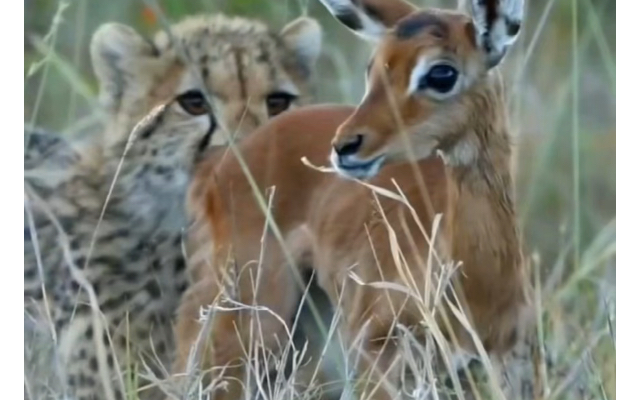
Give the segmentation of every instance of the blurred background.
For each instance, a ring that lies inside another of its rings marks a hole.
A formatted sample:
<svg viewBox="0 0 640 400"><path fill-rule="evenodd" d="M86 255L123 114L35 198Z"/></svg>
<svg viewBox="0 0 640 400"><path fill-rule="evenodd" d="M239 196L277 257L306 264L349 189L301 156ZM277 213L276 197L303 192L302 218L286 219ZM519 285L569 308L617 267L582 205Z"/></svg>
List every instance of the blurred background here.
<svg viewBox="0 0 640 400"><path fill-rule="evenodd" d="M569 392L575 393L571 398L615 398L615 78L615 0L529 0L525 22L518 44L502 68L510 86L512 119L517 149L516 167L520 216L534 270L539 278L539 298L549 351L559 367L550 379L557 398L567 398ZM264 19L276 30L295 17L304 14L317 18L324 29L324 50L316 74L316 100L356 104L363 94L365 65L372 49L369 44L359 40L333 19L317 0L25 0L25 114L25 124L39 126L73 137L98 129L96 107L97 85L91 69L88 47L92 34L100 24L110 21L126 23L149 35L160 29L161 19L176 22L186 15L221 12ZM458 0L412 0L416 4L454 8Z"/></svg>

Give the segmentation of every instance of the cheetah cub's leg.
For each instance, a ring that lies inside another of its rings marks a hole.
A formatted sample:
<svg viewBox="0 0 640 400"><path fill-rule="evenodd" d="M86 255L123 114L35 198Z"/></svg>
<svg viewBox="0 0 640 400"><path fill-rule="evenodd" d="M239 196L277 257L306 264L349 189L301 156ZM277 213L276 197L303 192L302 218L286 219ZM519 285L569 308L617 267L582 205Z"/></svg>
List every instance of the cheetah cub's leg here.
<svg viewBox="0 0 640 400"><path fill-rule="evenodd" d="M264 354L277 354L279 347L288 343L287 325L295 311L300 290L284 258L277 242L272 238L266 238L261 260L242 259L238 257L230 263L227 259L216 260L216 276L208 276L191 286L184 295L179 309L175 333L177 352L172 372L179 383L180 399L197 393L200 384L205 388L210 385L212 400L235 400L243 397L249 379L258 372L247 368L256 366L256 360L261 361ZM268 366L263 366L260 374L266 373ZM255 245L260 245L260 240L254 240ZM259 249L251 254L262 254ZM206 316L201 318L204 309Z"/></svg>
<svg viewBox="0 0 640 400"><path fill-rule="evenodd" d="M74 305L71 298L77 296L66 296L63 302L56 304L55 320L58 332L58 340L57 353L60 358L66 386L66 390L75 400L98 400L111 398L110 393L118 400L123 399L123 386L117 376L114 357L125 356L111 348L108 336L101 317L92 315L92 310L86 303ZM101 330L95 329L96 316Z"/></svg>
<svg viewBox="0 0 640 400"><path fill-rule="evenodd" d="M163 325L170 326L168 322L161 322L158 317L136 312L135 304L125 303L121 311L115 312L107 309L100 318L109 324L100 331L96 331L94 324L94 317L89 307L77 306L73 316L69 316L63 321L56 323L60 327L58 352L62 356L67 389L77 400L93 400L110 399L108 393L112 390L116 400L124 399L123 392L135 392L138 388L132 386L134 382L140 383L139 373L145 373L145 365L152 367L157 366L158 361L166 363L166 352L170 345L170 330L162 329ZM138 399L158 398L157 389L152 388L137 393Z"/></svg>

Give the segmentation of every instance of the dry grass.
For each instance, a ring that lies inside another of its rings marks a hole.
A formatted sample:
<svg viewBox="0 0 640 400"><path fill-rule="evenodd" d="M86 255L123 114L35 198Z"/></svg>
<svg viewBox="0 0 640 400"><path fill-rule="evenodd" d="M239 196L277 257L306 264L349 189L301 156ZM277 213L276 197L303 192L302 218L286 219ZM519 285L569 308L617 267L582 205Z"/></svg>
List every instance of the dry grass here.
<svg viewBox="0 0 640 400"><path fill-rule="evenodd" d="M512 122L518 133L518 177L519 209L536 280L540 340L544 342L553 365L544 376L549 399L615 399L615 16L615 3L603 0L532 0L520 44L504 68L512 86ZM157 4L153 1L91 2L80 0L74 3L34 0L27 2L25 34L32 44L25 48L25 87L25 123L46 126L76 138L96 129L95 87L87 57L88 34L100 23L117 18L146 30L157 29L140 17L142 7ZM314 1L255 2L251 1L217 1L187 2L168 0L158 2L170 22L188 13L221 10L259 16L281 23L304 11L320 19L326 31L325 52L318 75L318 97L322 100L356 102L363 92L363 72L369 49L338 26ZM457 381L453 373L453 392L442 387L432 366L438 353L444 353L445 366L450 363L450 350L433 324L433 311L445 300L436 288L428 300L416 295L415 282L406 281L404 286L390 289L408 291L421 302L429 339L426 346L418 346L410 333L403 335L402 348L408 376L407 391L414 398L460 398L461 387L470 383ZM258 347L246 350L251 360L248 373L258 393L277 399L313 397L322 387L301 388L288 372L301 368L307 348L292 331L290 343L282 343L283 358L266 353ZM40 330L25 313L25 398L36 399L61 398L55 368L50 368L51 329ZM327 347L327 374L335 379L348 378L358 347L356 342L352 348ZM315 287L317 309L327 326L322 331L339 343L337 327L339 316L326 312L326 299L319 298ZM500 375L485 357L480 363L489 373L489 386L474 389L488 392L498 399ZM426 266L434 271L434 288L443 287L453 266L432 261ZM200 372L193 370L193 391L205 393L217 387L200 387ZM305 305L299 316L309 322L318 316ZM270 378L264 364L268 359L275 366ZM404 270L403 255L397 254L398 268ZM230 304L218 304L213 310L223 312ZM136 376L121 383L132 388ZM144 366L139 366L138 373L148 376ZM255 310L253 305L231 305ZM165 385L163 377L157 377L156 383ZM268 199L264 199L263 208L268 210ZM423 227L429 234L433 227ZM439 2L451 6L454 2Z"/></svg>

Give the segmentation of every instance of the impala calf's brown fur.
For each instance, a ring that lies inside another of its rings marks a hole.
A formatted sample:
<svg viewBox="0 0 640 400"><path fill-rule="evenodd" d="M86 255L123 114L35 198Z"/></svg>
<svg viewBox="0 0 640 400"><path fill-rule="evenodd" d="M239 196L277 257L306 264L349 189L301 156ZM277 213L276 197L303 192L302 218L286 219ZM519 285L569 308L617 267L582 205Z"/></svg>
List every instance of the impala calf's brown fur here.
<svg viewBox="0 0 640 400"><path fill-rule="evenodd" d="M418 328L425 318L424 304L405 292L366 283L385 282L404 285L415 280L422 299L429 294L427 259L433 249L444 259L463 262L454 277L453 288L484 348L495 357L506 356L526 335L530 318L530 290L515 213L510 165L511 149L506 104L501 78L494 69L515 39L522 16L522 0L472 2L471 17L463 12L431 9L420 10L401 0L385 1L321 0L334 16L354 31L379 43L367 72L367 91L358 107L327 105L295 110L272 120L238 147L260 194L274 188L271 206L272 217L284 239L284 250L300 252L300 243L311 248L319 284L344 315L343 331L347 340L364 339L356 371L364 381L358 389L376 399L395 399L399 375L394 327L397 323ZM260 329L264 344L272 351L286 336L277 316L287 321L294 310L294 299L299 291L275 230L265 229L266 217L253 196L252 185L238 159L232 155L218 164L214 174L201 174L193 185L201 195L193 206L207 222L214 247L212 262L201 280L188 291L180 310L177 332L179 346L175 372L182 372L201 325L196 322L200 308L223 298L271 309L267 311L220 311L213 316L212 331L199 358L201 369L237 364L224 370L223 377L229 378L229 391L219 391L218 399L236 399L242 389L244 349L252 342L248 332ZM453 329L440 328L465 351L478 351L463 325L451 313L439 315L439 322L449 321ZM382 196L374 197L370 189L352 179L367 179L370 184L396 192L396 183L416 213L398 200ZM421 229L430 231L436 212L444 215L438 242L430 244ZM327 156L338 174L322 174L301 163L303 156L316 165L326 164ZM406 270L399 269L396 255L402 253ZM396 243L391 242L389 229L394 230Z"/></svg>

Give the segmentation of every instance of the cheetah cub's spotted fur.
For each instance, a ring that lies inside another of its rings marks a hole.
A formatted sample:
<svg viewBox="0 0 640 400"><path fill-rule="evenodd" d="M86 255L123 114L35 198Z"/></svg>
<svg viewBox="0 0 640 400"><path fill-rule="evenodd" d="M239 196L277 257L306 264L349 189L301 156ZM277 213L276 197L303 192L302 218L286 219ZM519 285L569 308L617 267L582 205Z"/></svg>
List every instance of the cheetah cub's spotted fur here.
<svg viewBox="0 0 640 400"><path fill-rule="evenodd" d="M101 87L101 100L107 111L106 129L96 152L71 154L62 179L50 181L41 167L49 164L36 162L49 146L49 141L38 133L32 148L25 153L25 304L42 304L44 287L55 329L58 357L63 367L66 390L72 398L83 400L110 398L109 393L122 400L128 390L126 372L145 365L162 372L171 357L172 342L171 321L180 296L187 284L181 232L187 223L184 208L186 190L194 164L209 147L245 136L272 116L309 100L311 74L321 47L321 29L314 20L300 17L275 34L259 21L221 16L193 17L173 26L169 33L159 32L152 41L146 40L129 27L112 23L101 26L92 39L91 52L94 68ZM155 396L153 389L139 392L142 399ZM92 306L98 306L102 314L92 313Z"/></svg>

